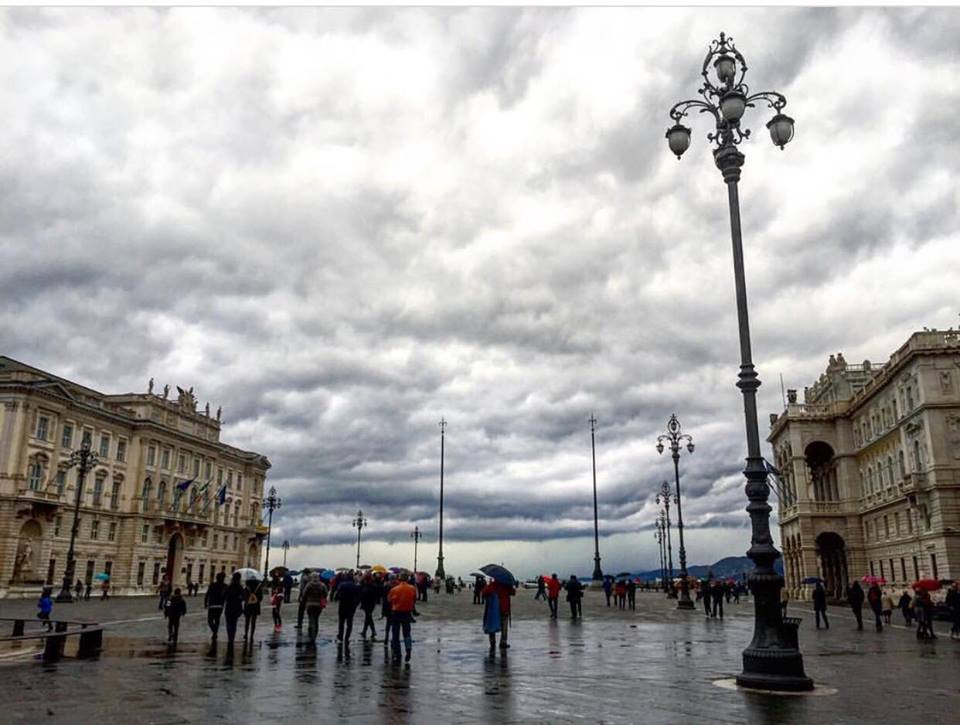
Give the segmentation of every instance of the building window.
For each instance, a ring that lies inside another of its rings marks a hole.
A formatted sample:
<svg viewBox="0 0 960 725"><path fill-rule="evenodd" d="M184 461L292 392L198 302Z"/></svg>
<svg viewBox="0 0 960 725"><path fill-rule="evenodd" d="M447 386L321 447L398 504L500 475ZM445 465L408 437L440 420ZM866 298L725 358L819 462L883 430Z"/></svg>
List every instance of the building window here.
<svg viewBox="0 0 960 725"><path fill-rule="evenodd" d="M201 584L204 580L205 563L200 563L198 566L198 571L197 582Z"/></svg>
<svg viewBox="0 0 960 725"><path fill-rule="evenodd" d="M931 552L930 557L932 576L933 579L939 579L936 554L932 553Z"/></svg>
<svg viewBox="0 0 960 725"><path fill-rule="evenodd" d="M218 533L215 532L213 535L212 542L212 549L216 550L218 547L219 541L219 537Z"/></svg>
<svg viewBox="0 0 960 725"><path fill-rule="evenodd" d="M170 450L165 448L162 452L161 463L161 469L169 469L170 465Z"/></svg>
<svg viewBox="0 0 960 725"><path fill-rule="evenodd" d="M39 416L37 423L36 438L37 438L46 442L49 431L49 418L46 416Z"/></svg>
<svg viewBox="0 0 960 725"><path fill-rule="evenodd" d="M901 525L900 512L894 512L894 516L895 532L897 536L901 536Z"/></svg>
<svg viewBox="0 0 960 725"><path fill-rule="evenodd" d="M113 542L116 540L116 536L117 526L116 522L110 522L108 529L107 540L109 542Z"/></svg>
<svg viewBox="0 0 960 725"><path fill-rule="evenodd" d="M104 566L104 572L108 577L111 576L112 572L112 561L105 561Z"/></svg>
<svg viewBox="0 0 960 725"><path fill-rule="evenodd" d="M156 447L152 445L148 447L146 464L149 466L155 466L156 458Z"/></svg>
<svg viewBox="0 0 960 725"><path fill-rule="evenodd" d="M160 562L155 560L152 575L152 585L158 585L159 581L160 569Z"/></svg>
<svg viewBox="0 0 960 725"><path fill-rule="evenodd" d="M875 576L875 572L874 563L872 560L869 563L870 572L871 576Z"/></svg>
<svg viewBox="0 0 960 725"><path fill-rule="evenodd" d="M921 449L919 441L915 439L913 448L914 456L914 471L920 472L922 468L922 464Z"/></svg>
<svg viewBox="0 0 960 725"><path fill-rule="evenodd" d="M108 435L102 434L100 440L99 454L102 459L106 460L109 456L110 439Z"/></svg>
<svg viewBox="0 0 960 725"><path fill-rule="evenodd" d="M167 486L166 481L161 481L158 486L157 500L161 508L164 506L166 498L166 492Z"/></svg>
<svg viewBox="0 0 960 725"><path fill-rule="evenodd" d="M81 445L92 446L92 431L88 429L84 429L82 434Z"/></svg>
<svg viewBox="0 0 960 725"><path fill-rule="evenodd" d="M895 580L896 577L894 563L894 562L893 558L889 559L889 568L891 581Z"/></svg>
<svg viewBox="0 0 960 725"><path fill-rule="evenodd" d="M111 508L115 510L119 509L120 505L120 498L122 481L118 479L114 479L112 486L111 497Z"/></svg>
<svg viewBox="0 0 960 725"><path fill-rule="evenodd" d="M86 567L86 571L85 582L89 587L92 583L95 565L95 560L87 560Z"/></svg>
<svg viewBox="0 0 960 725"><path fill-rule="evenodd" d="M905 515L907 526L907 530L908 534L913 534L913 519L912 512L908 509Z"/></svg>
<svg viewBox="0 0 960 725"><path fill-rule="evenodd" d="M232 488L233 478L233 471L229 470L227 472L227 477L226 481L227 487L228 489Z"/></svg>
<svg viewBox="0 0 960 725"><path fill-rule="evenodd" d="M223 471L222 467L218 467L217 472L217 484L218 486L222 485L223 481Z"/></svg>
<svg viewBox="0 0 960 725"><path fill-rule="evenodd" d="M198 477L200 474L200 467L201 463L199 458L195 458L193 464L194 462L193 469L193 473L194 477Z"/></svg>
<svg viewBox="0 0 960 725"><path fill-rule="evenodd" d="M163 535L164 531L162 526L158 526L154 528L154 537L155 543L160 544L163 540Z"/></svg>
<svg viewBox="0 0 960 725"><path fill-rule="evenodd" d="M917 556L913 556L914 579L919 581L920 576L918 564L918 560Z"/></svg>
<svg viewBox="0 0 960 725"><path fill-rule="evenodd" d="M891 400L891 404L893 417L893 421L896 422L899 418L897 406L897 400L895 395Z"/></svg>
<svg viewBox="0 0 960 725"><path fill-rule="evenodd" d="M205 465L205 478L209 481L212 477L212 466L211 462L207 461Z"/></svg>
<svg viewBox="0 0 960 725"><path fill-rule="evenodd" d="M149 541L149 525L143 524L141 532L141 543L146 545Z"/></svg>
<svg viewBox="0 0 960 725"><path fill-rule="evenodd" d="M61 446L66 449L72 448L73 433L73 429L72 425L68 424L64 424L62 431L62 435Z"/></svg>
<svg viewBox="0 0 960 725"><path fill-rule="evenodd" d="M237 476L237 490L238 492L242 492L242 488L243 478L242 473L238 473Z"/></svg>
<svg viewBox="0 0 960 725"><path fill-rule="evenodd" d="M64 493L66 484L66 470L58 470L56 477L57 495L61 497Z"/></svg>
<svg viewBox="0 0 960 725"><path fill-rule="evenodd" d="M90 539L94 541L98 540L99 528L100 520L95 519L91 521L90 534Z"/></svg>
<svg viewBox="0 0 960 725"><path fill-rule="evenodd" d="M907 572L905 563L905 559L901 556L900 560L902 579L905 583L907 580Z"/></svg>
<svg viewBox="0 0 960 725"><path fill-rule="evenodd" d="M56 558L49 559L47 575L46 582L48 585L53 584L54 580L55 571L56 565Z"/></svg>
<svg viewBox="0 0 960 725"><path fill-rule="evenodd" d="M890 534L889 519L887 515L884 515L883 520L884 526L885 538L890 539Z"/></svg>
<svg viewBox="0 0 960 725"><path fill-rule="evenodd" d="M104 475L98 475L95 481L93 492L93 500L92 505L96 508L100 507L103 493L104 483Z"/></svg>
<svg viewBox="0 0 960 725"><path fill-rule="evenodd" d="M912 390L912 386L907 386L906 391L906 406L908 411L912 411L914 407L914 402Z"/></svg>
<svg viewBox="0 0 960 725"><path fill-rule="evenodd" d="M119 462L125 462L126 454L126 440L120 437L117 444L116 460Z"/></svg>
<svg viewBox="0 0 960 725"><path fill-rule="evenodd" d="M43 463L37 458L29 467L29 478L28 482L30 490L35 491L39 491L41 488L43 477Z"/></svg>
<svg viewBox="0 0 960 725"><path fill-rule="evenodd" d="M54 530L54 536L58 538L61 534L62 524L62 516L59 515L55 517Z"/></svg>
<svg viewBox="0 0 960 725"><path fill-rule="evenodd" d="M885 569L883 560L880 560L879 564L880 570L880 578L886 579L885 578Z"/></svg>
<svg viewBox="0 0 960 725"><path fill-rule="evenodd" d="M178 473L184 473L186 469L186 457L183 453L178 455L177 470Z"/></svg>
<svg viewBox="0 0 960 725"><path fill-rule="evenodd" d="M144 582L145 568L145 562L141 560L138 564L137 574L137 578L136 582L138 587L142 587Z"/></svg>

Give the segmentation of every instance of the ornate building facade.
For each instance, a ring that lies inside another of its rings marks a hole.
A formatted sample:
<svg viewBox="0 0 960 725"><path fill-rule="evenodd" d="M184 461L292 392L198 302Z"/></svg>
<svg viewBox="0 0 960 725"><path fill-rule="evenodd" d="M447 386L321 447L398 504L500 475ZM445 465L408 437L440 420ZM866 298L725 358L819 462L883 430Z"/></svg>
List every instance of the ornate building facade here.
<svg viewBox="0 0 960 725"><path fill-rule="evenodd" d="M779 518L786 584L790 598L808 599L813 588L802 584L804 577L822 577L830 596L841 600L849 583L867 574L883 577L895 589L903 589L919 578L960 578L960 332L932 330L914 333L882 366L846 363L842 354L831 356L826 370L812 387L804 388L803 403L797 402L797 391L789 390L785 412L770 415L773 461L780 474Z"/></svg>
<svg viewBox="0 0 960 725"><path fill-rule="evenodd" d="M80 472L68 465L71 452L87 442L100 460L86 475L81 494L74 578L92 582L99 573L109 575L113 594L152 593L167 571L175 585L213 580L215 573L249 565L259 569L261 543L266 531L261 519L261 502L269 461L262 455L237 449L220 442L221 412L198 411L193 389L178 389L177 400L171 400L168 386L156 393L151 379L147 393L103 394L0 355L0 596L34 596L44 582L58 588L64 575Z"/></svg>

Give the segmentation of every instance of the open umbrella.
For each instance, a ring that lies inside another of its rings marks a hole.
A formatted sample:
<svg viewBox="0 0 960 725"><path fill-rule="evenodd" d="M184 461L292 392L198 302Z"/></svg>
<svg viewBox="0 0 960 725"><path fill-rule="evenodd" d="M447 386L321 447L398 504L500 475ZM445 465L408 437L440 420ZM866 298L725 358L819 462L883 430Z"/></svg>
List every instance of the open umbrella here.
<svg viewBox="0 0 960 725"><path fill-rule="evenodd" d="M814 585L819 583L823 583L823 581L820 577L809 576L802 579L801 583L807 585L813 584Z"/></svg>
<svg viewBox="0 0 960 725"><path fill-rule="evenodd" d="M391 567L390 566L389 571L396 574L397 574L407 570L401 567Z"/></svg>
<svg viewBox="0 0 960 725"><path fill-rule="evenodd" d="M371 571L377 573L383 574L388 571L382 564L376 564L371 567Z"/></svg>
<svg viewBox="0 0 960 725"><path fill-rule="evenodd" d="M360 571L361 570L369 570L372 568L370 564L364 564L359 566Z"/></svg>
<svg viewBox="0 0 960 725"><path fill-rule="evenodd" d="M912 584L912 588L915 590L922 589L929 591L935 591L940 589L941 585L939 581L934 579L923 579L917 581Z"/></svg>
<svg viewBox="0 0 960 725"><path fill-rule="evenodd" d="M628 578L632 575L631 572L621 572L616 575L616 578Z"/></svg>
<svg viewBox="0 0 960 725"><path fill-rule="evenodd" d="M234 573L239 573L242 581L248 581L252 580L259 581L263 581L263 574L256 570L251 568L241 568L234 571Z"/></svg>
<svg viewBox="0 0 960 725"><path fill-rule="evenodd" d="M885 578L872 575L866 575L860 580L864 583L871 585L877 584L878 585L882 584L886 584Z"/></svg>
<svg viewBox="0 0 960 725"><path fill-rule="evenodd" d="M95 574L94 579L98 581L107 581L111 578L110 577L109 575L103 572L102 573Z"/></svg>
<svg viewBox="0 0 960 725"><path fill-rule="evenodd" d="M275 574L282 577L289 571L287 567L280 565L282 566L276 566L271 569L269 573L272 577Z"/></svg>
<svg viewBox="0 0 960 725"><path fill-rule="evenodd" d="M507 586L515 586L519 583L510 571L499 565L493 564L489 564L479 568L481 572L498 582Z"/></svg>

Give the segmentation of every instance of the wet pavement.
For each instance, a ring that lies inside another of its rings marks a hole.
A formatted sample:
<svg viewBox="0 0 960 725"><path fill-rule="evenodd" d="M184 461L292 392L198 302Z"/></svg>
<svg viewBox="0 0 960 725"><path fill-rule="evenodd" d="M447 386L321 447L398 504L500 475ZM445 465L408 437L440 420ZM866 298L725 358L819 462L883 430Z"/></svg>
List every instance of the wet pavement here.
<svg viewBox="0 0 960 725"><path fill-rule="evenodd" d="M64 660L54 665L42 665L33 654L0 650L0 700L5 704L3 722L109 722L113 723L252 722L266 717L285 722L351 720L357 722L526 722L763 723L956 722L960 698L960 642L951 641L942 622L939 641L918 643L911 631L897 624L881 633L855 630L851 616L831 608L831 630L814 630L811 612L792 606L789 615L804 617L800 636L807 672L821 687L815 696L769 696L720 687L715 681L738 674L741 652L752 632L752 603L730 604L724 620L707 620L701 612L680 612L660 594L638 594L638 611L607 609L599 592L586 595L583 621L571 622L562 602L560 620L550 622L545 603L533 601L534 591L523 590L517 595L509 655L490 657L479 623L481 608L471 604L470 594L430 596L414 626L414 652L410 665L392 663L383 644L359 640L359 616L352 646L339 649L333 639L337 616L329 609L321 616L321 635L315 649L304 646L294 628L295 605L286 605L284 631L274 634L266 607L251 651L210 645L200 596L187 599L189 609L176 649L165 645L165 625L153 599L135 598L57 606L54 616L110 622L99 661ZM34 616L34 602L1 601L0 617Z"/></svg>

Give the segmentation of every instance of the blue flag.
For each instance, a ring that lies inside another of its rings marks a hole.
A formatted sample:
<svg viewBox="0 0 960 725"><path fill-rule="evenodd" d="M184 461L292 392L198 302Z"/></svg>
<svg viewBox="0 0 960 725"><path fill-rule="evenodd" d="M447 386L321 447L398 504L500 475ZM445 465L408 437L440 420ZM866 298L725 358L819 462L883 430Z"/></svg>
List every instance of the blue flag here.
<svg viewBox="0 0 960 725"><path fill-rule="evenodd" d="M226 498L226 486L224 483L217 492L216 496L217 504L222 506L225 502Z"/></svg>
<svg viewBox="0 0 960 725"><path fill-rule="evenodd" d="M193 479L186 480L176 485L176 488L181 492L186 491L189 486L197 479L193 478Z"/></svg>

